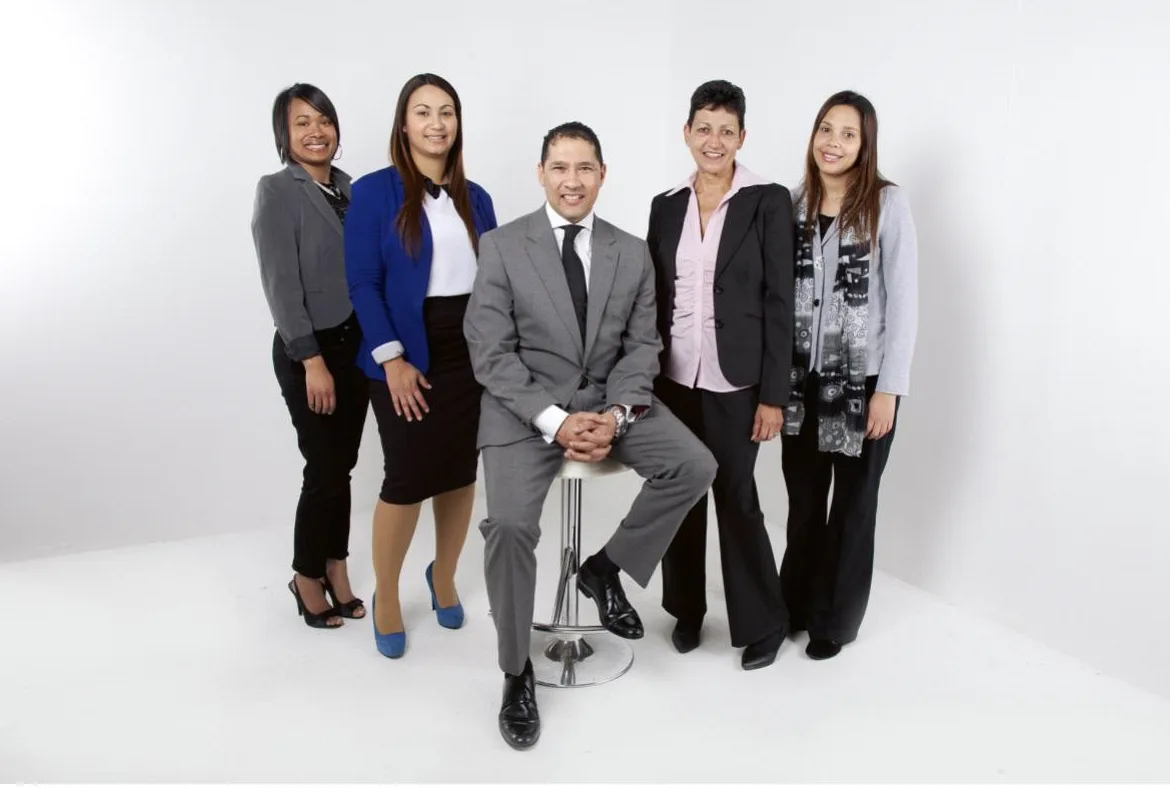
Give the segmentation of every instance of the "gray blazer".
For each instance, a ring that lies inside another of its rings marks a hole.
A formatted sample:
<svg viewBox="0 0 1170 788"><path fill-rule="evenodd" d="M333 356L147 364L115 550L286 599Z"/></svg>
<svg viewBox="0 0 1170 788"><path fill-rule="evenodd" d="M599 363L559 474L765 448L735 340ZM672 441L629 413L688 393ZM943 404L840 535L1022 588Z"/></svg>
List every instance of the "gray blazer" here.
<svg viewBox="0 0 1170 788"><path fill-rule="evenodd" d="M261 177L256 189L251 227L264 291L273 320L290 358L301 361L320 353L314 331L334 327L345 321L353 312L346 283L342 224L319 188L301 166L294 163L280 171ZM333 168L332 181L349 199L351 178L341 170Z"/></svg>
<svg viewBox="0 0 1170 788"><path fill-rule="evenodd" d="M918 319L918 247L916 230L908 199L902 187L889 184L881 192L877 250L871 255L869 281L868 376L877 376L876 391L902 396L910 394L911 368L917 341ZM815 295L812 320L813 337L812 368L819 371L823 362L825 336L822 327L825 306L830 302L840 260L840 240L838 223L835 219L823 239L818 224L814 224L814 249L823 249L822 266L814 270ZM796 198L797 212L804 197L803 190Z"/></svg>
<svg viewBox="0 0 1170 788"><path fill-rule="evenodd" d="M559 251L544 207L482 236L478 272L465 316L464 330L476 379L484 386L478 441L480 447L507 445L540 433L533 420L551 405L580 410L601 410L605 405L650 406L662 346L656 326L654 269L646 242L596 217L594 221L585 341L581 337Z"/></svg>

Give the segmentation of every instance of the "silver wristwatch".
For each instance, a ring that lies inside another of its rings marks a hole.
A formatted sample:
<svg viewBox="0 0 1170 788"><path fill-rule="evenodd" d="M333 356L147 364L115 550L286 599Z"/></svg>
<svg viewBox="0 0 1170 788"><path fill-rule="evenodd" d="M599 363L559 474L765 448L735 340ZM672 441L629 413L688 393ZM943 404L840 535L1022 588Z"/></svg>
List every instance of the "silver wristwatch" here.
<svg viewBox="0 0 1170 788"><path fill-rule="evenodd" d="M622 405L614 405L607 410L614 415L615 421L615 425L614 440L620 439L628 430L629 422L626 410Z"/></svg>

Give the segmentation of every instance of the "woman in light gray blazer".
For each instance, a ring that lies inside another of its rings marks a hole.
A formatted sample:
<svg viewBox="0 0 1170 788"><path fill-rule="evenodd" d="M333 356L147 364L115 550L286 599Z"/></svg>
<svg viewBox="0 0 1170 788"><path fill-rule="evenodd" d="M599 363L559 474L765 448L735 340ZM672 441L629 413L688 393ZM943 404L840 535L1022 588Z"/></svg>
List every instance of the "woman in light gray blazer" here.
<svg viewBox="0 0 1170 788"><path fill-rule="evenodd" d="M256 189L252 230L264 290L276 329L272 349L274 371L292 420L304 461L303 480L295 517L292 567L296 573L288 586L307 625L317 628L336 628L347 618L364 618L364 603L351 592L347 569L351 498L350 475L356 463L368 405L368 385L355 361L361 334L349 297L344 264L343 224L350 197L350 177L332 164L339 148L340 132L335 107L324 93L310 84L296 84L280 92L273 105L272 123L277 153L285 168L261 178Z"/></svg>
<svg viewBox="0 0 1170 788"><path fill-rule="evenodd" d="M872 577L879 483L891 449L899 400L907 395L917 329L917 239L905 191L880 175L877 164L877 117L872 103L857 93L846 91L830 96L817 115L806 152L806 175L794 201L797 238L795 281L795 325L790 400L784 416L782 464L789 498L788 543L781 569L781 584L794 631L807 628L810 639L806 652L812 659L828 659L856 638L867 607Z"/></svg>

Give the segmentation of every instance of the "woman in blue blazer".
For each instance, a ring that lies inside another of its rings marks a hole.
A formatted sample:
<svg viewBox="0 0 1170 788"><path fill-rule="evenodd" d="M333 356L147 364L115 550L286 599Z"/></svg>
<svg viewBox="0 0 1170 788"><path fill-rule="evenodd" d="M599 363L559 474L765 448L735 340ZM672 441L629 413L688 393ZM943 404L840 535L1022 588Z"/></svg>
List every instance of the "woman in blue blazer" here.
<svg viewBox="0 0 1170 788"><path fill-rule="evenodd" d="M453 630L463 625L463 610L455 590L454 575L470 522L478 462L476 438L482 389L475 380L462 330L463 315L475 278L479 236L497 226L490 195L464 177L461 104L455 89L445 80L433 74L419 74L405 83L398 98L390 147L391 166L366 175L353 183L345 236L345 260L349 291L364 337L358 360L370 383L370 395L383 447L385 475L373 522L373 556L377 583L373 603L375 643L385 657L399 658L405 651L405 630L399 599L399 575L414 533L422 502L431 498L436 528L436 556L424 573L439 624Z"/></svg>

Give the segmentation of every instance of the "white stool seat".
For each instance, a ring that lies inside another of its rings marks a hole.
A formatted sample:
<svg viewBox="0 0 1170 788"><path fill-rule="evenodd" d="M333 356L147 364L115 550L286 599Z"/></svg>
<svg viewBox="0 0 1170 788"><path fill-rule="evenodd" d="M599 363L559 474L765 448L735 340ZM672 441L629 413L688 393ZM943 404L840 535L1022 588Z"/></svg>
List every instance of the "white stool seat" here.
<svg viewBox="0 0 1170 788"><path fill-rule="evenodd" d="M633 652L628 643L598 625L581 625L578 620L579 593L576 583L581 547L582 488L585 480L619 474L629 469L614 458L595 463L564 460L557 474L561 489L561 552L560 569L551 622L534 622L533 629L546 635L542 642L534 642L530 654L536 683L550 687L584 687L608 682L626 673L633 663ZM608 531L617 523L609 523Z"/></svg>
<svg viewBox="0 0 1170 788"><path fill-rule="evenodd" d="M583 479L596 478L618 474L628 470L626 466L616 460L608 457L600 462L595 463L570 460L564 460L560 470L557 475L557 479Z"/></svg>

